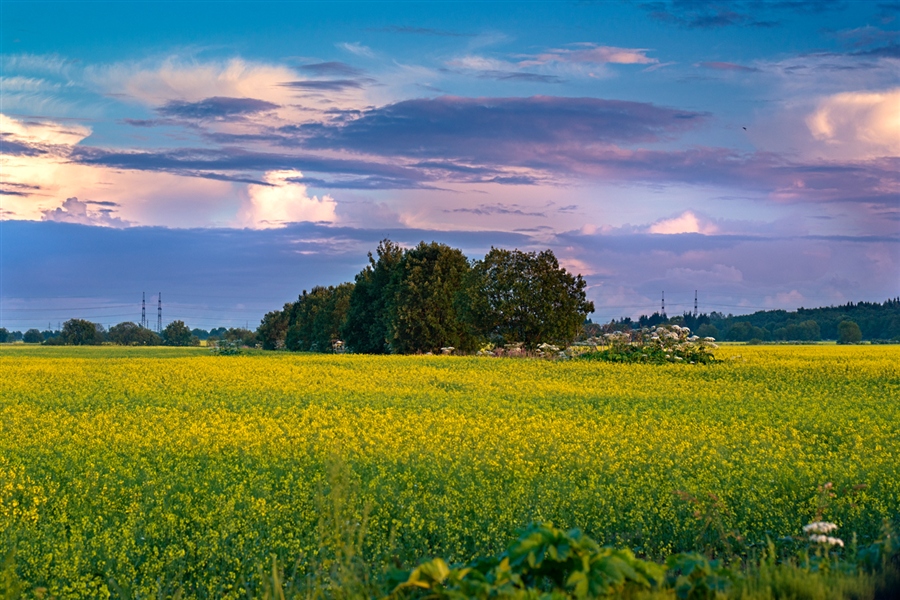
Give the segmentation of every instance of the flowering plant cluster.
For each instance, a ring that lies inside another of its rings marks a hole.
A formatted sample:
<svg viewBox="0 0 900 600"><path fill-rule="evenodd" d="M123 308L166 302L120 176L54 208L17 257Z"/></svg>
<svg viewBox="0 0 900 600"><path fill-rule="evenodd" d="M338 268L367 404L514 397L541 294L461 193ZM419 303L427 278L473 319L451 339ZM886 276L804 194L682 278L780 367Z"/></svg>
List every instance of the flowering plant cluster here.
<svg viewBox="0 0 900 600"><path fill-rule="evenodd" d="M816 521L803 527L804 533L809 534L809 541L818 544L829 547L834 546L844 547L844 543L842 539L825 535L839 528L836 524L828 522Z"/></svg>
<svg viewBox="0 0 900 600"><path fill-rule="evenodd" d="M608 333L596 338L591 338L580 345L587 348L579 354L586 359L620 362L672 363L683 362L694 364L707 364L715 361L712 350L718 348L713 337L702 338L692 334L689 328L675 324Z"/></svg>

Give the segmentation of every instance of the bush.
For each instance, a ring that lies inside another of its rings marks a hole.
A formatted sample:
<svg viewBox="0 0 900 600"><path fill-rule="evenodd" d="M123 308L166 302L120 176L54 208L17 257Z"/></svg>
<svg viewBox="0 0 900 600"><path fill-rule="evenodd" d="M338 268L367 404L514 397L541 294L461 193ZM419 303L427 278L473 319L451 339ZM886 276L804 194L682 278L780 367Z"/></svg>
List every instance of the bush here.
<svg viewBox="0 0 900 600"><path fill-rule="evenodd" d="M661 325L650 328L604 334L603 338L593 338L586 343L593 348L579 355L582 359L612 362L645 363L657 364L683 362L691 364L707 364L716 361L711 350L717 348L712 337L701 338L692 334L689 328L676 325Z"/></svg>

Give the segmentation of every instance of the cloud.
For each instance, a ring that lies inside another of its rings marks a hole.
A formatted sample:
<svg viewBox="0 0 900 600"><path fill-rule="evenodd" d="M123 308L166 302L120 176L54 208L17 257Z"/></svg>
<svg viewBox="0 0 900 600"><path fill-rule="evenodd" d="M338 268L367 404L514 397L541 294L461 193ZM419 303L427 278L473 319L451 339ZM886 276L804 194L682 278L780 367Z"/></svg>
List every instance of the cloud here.
<svg viewBox="0 0 900 600"><path fill-rule="evenodd" d="M302 179L302 173L294 170L268 171L263 180L269 185L248 185L249 203L239 217L243 225L259 229L263 228L282 227L290 223L307 221L312 222L334 222L336 202L330 196L310 197L307 192L307 185L295 182Z"/></svg>
<svg viewBox="0 0 900 600"><path fill-rule="evenodd" d="M735 63L711 61L713 62L704 62L698 63L698 65L705 68L724 71L741 72L751 73L760 72L760 69L753 67L749 67L737 64Z"/></svg>
<svg viewBox="0 0 900 600"><path fill-rule="evenodd" d="M160 114L167 117L204 120L233 118L277 109L279 105L269 102L252 98L242 98L220 97L216 96L196 102L169 101L156 110Z"/></svg>
<svg viewBox="0 0 900 600"><path fill-rule="evenodd" d="M338 80L306 80L286 82L280 85L297 89L323 91L340 91L348 89L357 89L362 87L364 83L360 80L348 79L342 79Z"/></svg>
<svg viewBox="0 0 900 600"><path fill-rule="evenodd" d="M668 234L699 233L705 235L711 235L718 232L718 227L707 219L698 216L691 211L687 211L676 217L660 220L653 224L648 228L648 232L654 234Z"/></svg>
<svg viewBox="0 0 900 600"><path fill-rule="evenodd" d="M113 207L119 206L113 202L104 202L80 201L75 197L69 197L61 205L55 209L43 211L41 221L53 221L63 223L75 223L85 225L116 227L126 227L129 223L113 215ZM101 208L91 208L97 205Z"/></svg>
<svg viewBox="0 0 900 600"><path fill-rule="evenodd" d="M593 146L617 143L651 142L666 138L677 132L695 128L705 120L705 114L660 107L646 103L598 99L538 96L527 98L466 98L446 96L432 99L408 100L365 111L360 118L336 125L315 125L302 129L306 135L305 144L310 147L342 149L376 154L429 158L471 158L477 161L517 162L514 157L539 153L541 149Z"/></svg>
<svg viewBox="0 0 900 600"><path fill-rule="evenodd" d="M336 44L337 47L358 56L366 58L373 58L375 55L373 51L368 47L358 42L345 42Z"/></svg>
<svg viewBox="0 0 900 600"><path fill-rule="evenodd" d="M843 8L844 2L822 2L818 0L774 0L761 3L754 0L732 0L726 3L719 0L673 0L645 2L638 5L649 13L650 17L658 21L690 29L712 29L736 26L746 26L760 28L769 28L777 26L779 22L775 20L765 20L758 18L765 13L776 14L786 12L803 14L818 13Z"/></svg>
<svg viewBox="0 0 900 600"><path fill-rule="evenodd" d="M571 48L553 49L534 55L524 55L520 56L519 66L526 67L544 65L552 63L571 63L601 65L606 64L657 64L659 60L645 56L649 49L613 47L615 46L604 46L591 43L580 43Z"/></svg>
<svg viewBox="0 0 900 600"><path fill-rule="evenodd" d="M816 111L807 118L806 123L815 139L824 142L828 148L828 155L852 159L860 159L889 156L900 157L900 87L880 92L847 92L833 95L821 101Z"/></svg>
<svg viewBox="0 0 900 600"><path fill-rule="evenodd" d="M300 66L299 69L319 77L333 76L344 77L360 77L364 75L364 71L342 62L336 61L323 62L308 64Z"/></svg>
<svg viewBox="0 0 900 600"><path fill-rule="evenodd" d="M665 278L677 281L682 281L690 283L694 285L706 285L724 283L739 283L743 281L743 275L740 270L732 266L720 264L713 264L709 269L696 269L680 267L667 269L665 273Z"/></svg>

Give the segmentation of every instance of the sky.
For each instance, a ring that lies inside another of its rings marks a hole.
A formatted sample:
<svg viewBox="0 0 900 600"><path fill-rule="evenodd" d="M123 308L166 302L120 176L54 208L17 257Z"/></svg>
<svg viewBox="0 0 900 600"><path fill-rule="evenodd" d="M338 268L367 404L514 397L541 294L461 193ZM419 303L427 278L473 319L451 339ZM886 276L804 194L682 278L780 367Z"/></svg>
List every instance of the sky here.
<svg viewBox="0 0 900 600"><path fill-rule="evenodd" d="M696 291L701 312L734 313L886 300L900 295L900 1L731 0L519 2L1 2L0 7L0 326L12 330L45 329L73 317L105 324L139 320L142 293L152 326L161 295L164 324L179 318L192 327L249 326L311 287L352 281L380 240L389 238L408 247L432 239L459 248L476 260L493 246L531 251L551 248L568 271L584 275L597 322L658 311L664 292L668 315L692 310Z"/></svg>

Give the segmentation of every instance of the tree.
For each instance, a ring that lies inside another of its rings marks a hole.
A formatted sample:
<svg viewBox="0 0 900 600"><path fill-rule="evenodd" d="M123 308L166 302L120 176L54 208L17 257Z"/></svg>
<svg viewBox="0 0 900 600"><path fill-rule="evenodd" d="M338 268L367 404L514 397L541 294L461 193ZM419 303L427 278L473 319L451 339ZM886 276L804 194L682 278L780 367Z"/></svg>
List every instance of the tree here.
<svg viewBox="0 0 900 600"><path fill-rule="evenodd" d="M104 339L102 326L82 319L70 319L63 324L63 328L61 336L64 344L71 345L100 345Z"/></svg>
<svg viewBox="0 0 900 600"><path fill-rule="evenodd" d="M119 345L140 346L154 346L162 344L162 339L154 332L149 329L140 326L132 322L122 322L110 328L107 335L111 342Z"/></svg>
<svg viewBox="0 0 900 600"><path fill-rule="evenodd" d="M860 327L854 321L844 320L838 324L838 338L837 343L842 344L859 343L862 339L862 333Z"/></svg>
<svg viewBox="0 0 900 600"><path fill-rule="evenodd" d="M594 310L593 303L587 300L585 292L586 284L581 275L573 276L560 266L554 254L549 250L538 253L492 248L483 260L476 261L467 278L464 293L458 298L464 320L475 330L496 343L522 343L530 349L542 343L567 345L575 338L587 315Z"/></svg>
<svg viewBox="0 0 900 600"><path fill-rule="evenodd" d="M264 349L269 350L280 349L285 347L285 340L288 328L290 324L290 314L293 304L291 303L285 303L283 310L270 311L263 318L257 330L257 337L261 342Z"/></svg>
<svg viewBox="0 0 900 600"><path fill-rule="evenodd" d="M26 331L23 337L23 341L26 343L39 343L43 342L44 338L40 331L37 329L33 328Z"/></svg>
<svg viewBox="0 0 900 600"><path fill-rule="evenodd" d="M255 332L245 328L229 328L222 336L222 340L242 346L253 347L257 344L257 337Z"/></svg>
<svg viewBox="0 0 900 600"><path fill-rule="evenodd" d="M189 346L194 345L194 339L189 328L179 319L168 324L164 330L162 335L165 345L172 346Z"/></svg>
<svg viewBox="0 0 900 600"><path fill-rule="evenodd" d="M9 341L11 341L11 335L9 331L5 328L0 328L0 343L5 343Z"/></svg>
<svg viewBox="0 0 900 600"><path fill-rule="evenodd" d="M403 255L403 250L399 245L385 238L376 249L377 260L370 251L368 255L369 264L356 276L349 302L347 317L341 329L342 338L350 349L359 353L381 354L390 351L389 340L391 325L390 305L400 278L400 265Z"/></svg>
<svg viewBox="0 0 900 600"><path fill-rule="evenodd" d="M305 290L290 310L289 325L285 338L285 348L295 351L331 352L335 341L340 340L342 328L346 321L354 285L350 283L345 283L338 286L314 287L308 294Z"/></svg>
<svg viewBox="0 0 900 600"><path fill-rule="evenodd" d="M400 353L436 352L445 347L463 348L472 346L467 326L457 316L457 296L462 289L464 279L469 270L468 260L460 250L434 242L428 244L421 242L418 246L404 253L399 266L399 278L394 295L388 302L390 321L389 342L392 351Z"/></svg>

